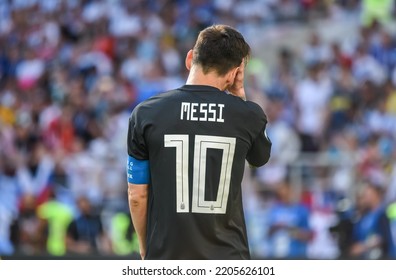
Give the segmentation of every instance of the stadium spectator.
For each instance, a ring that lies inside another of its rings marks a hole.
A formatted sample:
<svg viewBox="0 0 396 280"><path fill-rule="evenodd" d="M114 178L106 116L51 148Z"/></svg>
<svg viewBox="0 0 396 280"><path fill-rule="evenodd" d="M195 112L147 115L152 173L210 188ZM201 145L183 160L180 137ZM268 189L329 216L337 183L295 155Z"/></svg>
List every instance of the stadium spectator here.
<svg viewBox="0 0 396 280"><path fill-rule="evenodd" d="M366 185L362 191L361 204L362 202L363 212L354 226L354 233L353 244L350 253L352 257L367 259L385 259L391 257L393 252L393 242L390 229L389 220L386 214L383 204L383 193L384 191L381 186L371 182Z"/></svg>
<svg viewBox="0 0 396 280"><path fill-rule="evenodd" d="M18 174L21 187L24 193L28 193L32 194L37 197L44 194L49 184L49 179L54 167L53 158L47 154L45 146L41 143L37 141L33 146L28 158L26 165L20 167Z"/></svg>
<svg viewBox="0 0 396 280"><path fill-rule="evenodd" d="M12 255L14 252L15 242L12 242L11 230L11 226L13 218L10 212L1 205L0 206L0 255Z"/></svg>
<svg viewBox="0 0 396 280"><path fill-rule="evenodd" d="M15 252L15 242L12 242L12 235L11 228L13 223L18 219L19 211L19 198L21 190L17 175L17 169L16 162L12 160L12 158L7 157L2 153L0 151L0 255L9 255Z"/></svg>
<svg viewBox="0 0 396 280"><path fill-rule="evenodd" d="M301 146L298 135L295 131L286 121L283 115L284 113L284 103L281 98L274 97L276 98L269 98L266 105L266 111L270 123L267 128L266 132L273 143L272 150L272 156L266 166L257 170L257 178L259 182L263 184L262 188L269 188L273 190L276 188L276 185L283 181L286 177L288 171L287 166L295 160L296 160L300 152Z"/></svg>
<svg viewBox="0 0 396 280"><path fill-rule="evenodd" d="M80 197L77 202L79 210L79 216L70 223L67 230L67 236L66 240L67 250L72 253L85 254L94 254L99 252L106 253L110 252L110 244L108 239L104 232L103 226L99 215L95 213L88 199L84 197Z"/></svg>
<svg viewBox="0 0 396 280"><path fill-rule="evenodd" d="M309 64L307 76L297 84L296 88L295 97L297 116L297 128L300 135L302 146L302 151L307 152L317 152L321 148L324 132L328 118L328 110L327 105L332 92L332 86L329 80L329 78L323 75L323 69L321 64L315 61Z"/></svg>
<svg viewBox="0 0 396 280"><path fill-rule="evenodd" d="M30 194L26 194L22 197L21 208L19 218L12 226L12 240L15 245L15 249L19 254L26 255L36 255L42 253L45 249L45 245L47 237L47 230L46 226L44 222L38 218L36 211L37 211L37 202L35 196Z"/></svg>
<svg viewBox="0 0 396 280"><path fill-rule="evenodd" d="M391 236L393 245L393 249L390 256L392 258L396 258L396 202L393 202L388 206L386 210L387 218L388 218L390 222Z"/></svg>
<svg viewBox="0 0 396 280"><path fill-rule="evenodd" d="M377 20L383 23L386 23L390 21L392 16L392 12L394 11L394 2L391 0L363 0L362 3L362 20L363 24L367 25L371 25L372 21Z"/></svg>
<svg viewBox="0 0 396 280"><path fill-rule="evenodd" d="M46 251L51 255L58 256L62 256L66 254L66 235L67 227L71 221L73 217L72 212L66 205L58 201L55 196L51 190L49 200L40 205L37 210L37 215L48 230L48 234L46 242Z"/></svg>
<svg viewBox="0 0 396 280"><path fill-rule="evenodd" d="M130 214L128 213L119 212L112 217L111 224L110 236L112 243L112 249L115 254L120 255L128 255L134 253L139 255L139 244L137 236L135 232L130 218Z"/></svg>
<svg viewBox="0 0 396 280"><path fill-rule="evenodd" d="M310 35L309 42L305 48L303 53L303 57L304 61L307 65L312 65L327 62L330 60L331 56L331 51L328 44L327 44L323 42L318 34L314 32Z"/></svg>
<svg viewBox="0 0 396 280"><path fill-rule="evenodd" d="M294 196L292 187L288 183L287 181L283 181L277 188L277 201L270 208L266 217L268 220L269 252L268 256L275 258L306 258L307 254L307 244L312 237L312 233L309 227L309 212L307 208L301 204L293 201L295 196Z"/></svg>
<svg viewBox="0 0 396 280"><path fill-rule="evenodd" d="M275 147L273 162L279 170L298 169L301 181L292 179L293 187L312 190L316 188L317 170L304 165L305 150L315 150L320 159L325 155L334 165L330 188L352 198L360 179L373 175L384 178L387 188L386 203L394 202L396 194L396 127L396 82L394 14L393 0L347 0L331 1L263 0L197 1L56 0L0 1L0 162L0 254L11 254L16 247L10 238L10 224L15 220L25 220L19 207L24 196L33 194L38 203L56 202L69 213L65 222L75 218L76 198L83 194L102 213L104 230L108 232L113 215L124 209L127 202L124 192L127 186L120 183L124 177L125 123L131 111L137 103L159 92L182 85L186 75L183 55L193 43L198 31L212 23L225 23L240 29L253 49L253 55L247 69L250 73L248 96L276 113L267 131L271 138L294 139L287 142L289 148ZM268 208L268 196L260 196L263 184L256 185L257 180L265 181L282 178L264 170L259 169L246 175L246 190L251 191L246 204L263 206L254 213L254 222L247 230L263 236L267 225L261 222ZM299 154L284 160L283 153L297 142L301 142L302 153L295 144L292 154ZM51 211L40 212L48 221ZM265 256L266 246L260 246L260 255ZM51 188L55 194L55 201L49 195ZM305 21L311 22L315 29L309 28ZM64 253L63 249L55 249L58 255ZM294 138L295 133L302 136L300 140ZM332 26L341 25L341 30ZM274 144L283 142L274 139Z"/></svg>

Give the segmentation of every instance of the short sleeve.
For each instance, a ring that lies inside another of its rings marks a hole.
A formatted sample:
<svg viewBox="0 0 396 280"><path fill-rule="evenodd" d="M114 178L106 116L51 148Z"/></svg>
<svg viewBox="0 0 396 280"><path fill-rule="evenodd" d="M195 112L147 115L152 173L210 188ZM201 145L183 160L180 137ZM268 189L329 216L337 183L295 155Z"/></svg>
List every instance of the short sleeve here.
<svg viewBox="0 0 396 280"><path fill-rule="evenodd" d="M256 117L255 126L260 129L256 132L256 136L249 150L246 158L250 165L257 167L261 166L268 162L270 156L271 148L272 144L266 133L267 118L261 108L257 104L251 103L252 111Z"/></svg>
<svg viewBox="0 0 396 280"><path fill-rule="evenodd" d="M141 120L143 119L141 115L142 113L139 106L134 109L129 120L127 139L127 143L128 155L140 160L148 160L148 152L144 136L144 132L143 125Z"/></svg>

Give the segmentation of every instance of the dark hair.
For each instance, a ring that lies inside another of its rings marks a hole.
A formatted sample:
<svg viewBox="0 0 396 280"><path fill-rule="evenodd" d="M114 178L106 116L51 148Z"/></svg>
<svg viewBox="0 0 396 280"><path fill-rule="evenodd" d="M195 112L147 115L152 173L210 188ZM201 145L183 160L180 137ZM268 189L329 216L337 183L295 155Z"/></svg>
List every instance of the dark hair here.
<svg viewBox="0 0 396 280"><path fill-rule="evenodd" d="M246 42L243 37L238 31L231 27L226 25L213 25L206 28L199 33L197 40L193 49L193 63L201 66L205 74L211 71L216 71L218 75L222 76L224 75L233 68L238 67L242 62L242 60L250 55L250 47Z"/></svg>

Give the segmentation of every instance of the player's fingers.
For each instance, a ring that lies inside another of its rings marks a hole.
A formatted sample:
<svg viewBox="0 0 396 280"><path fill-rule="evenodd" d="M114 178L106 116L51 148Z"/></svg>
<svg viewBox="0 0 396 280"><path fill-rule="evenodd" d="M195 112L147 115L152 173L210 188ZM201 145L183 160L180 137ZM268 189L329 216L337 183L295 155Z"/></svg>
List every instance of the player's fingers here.
<svg viewBox="0 0 396 280"><path fill-rule="evenodd" d="M238 77L242 79L244 78L245 66L244 59L241 64L238 68Z"/></svg>
<svg viewBox="0 0 396 280"><path fill-rule="evenodd" d="M242 63L238 70L236 75L235 80L238 83L243 83L244 79L244 67L243 63Z"/></svg>
<svg viewBox="0 0 396 280"><path fill-rule="evenodd" d="M245 64L245 59L243 59L239 67L239 70L243 72L244 72L246 63Z"/></svg>

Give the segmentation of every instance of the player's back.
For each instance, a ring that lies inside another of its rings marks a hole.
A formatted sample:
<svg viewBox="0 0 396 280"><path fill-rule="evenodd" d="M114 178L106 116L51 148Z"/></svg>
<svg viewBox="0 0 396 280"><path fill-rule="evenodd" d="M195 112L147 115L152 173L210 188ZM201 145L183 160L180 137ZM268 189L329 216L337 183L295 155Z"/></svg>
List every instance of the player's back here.
<svg viewBox="0 0 396 280"><path fill-rule="evenodd" d="M241 183L246 159L257 136L263 133L266 123L266 118L260 107L252 102L248 102L209 86L186 85L178 89L159 95L140 104L133 112L130 123L132 133L128 137L134 139L132 145L128 144L129 153L140 159L149 159L151 176L149 191L146 259L250 259L242 204ZM263 165L268 159L269 155L257 156L257 165Z"/></svg>

